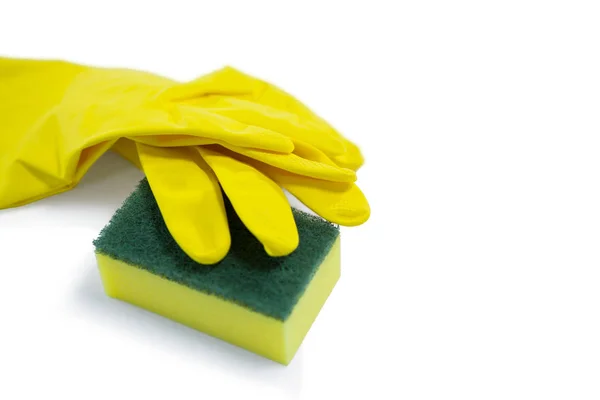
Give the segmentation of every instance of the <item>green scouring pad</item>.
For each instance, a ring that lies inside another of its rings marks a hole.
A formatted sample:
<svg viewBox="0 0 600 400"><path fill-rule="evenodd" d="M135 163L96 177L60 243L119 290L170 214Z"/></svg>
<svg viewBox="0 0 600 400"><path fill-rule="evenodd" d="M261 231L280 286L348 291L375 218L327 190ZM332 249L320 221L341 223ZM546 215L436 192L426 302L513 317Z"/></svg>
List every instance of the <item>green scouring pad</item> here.
<svg viewBox="0 0 600 400"><path fill-rule="evenodd" d="M293 213L301 240L298 247L290 256L273 258L268 255L259 241L248 231L224 196L231 235L231 249L223 260L213 265L198 264L183 252L169 233L147 181L144 179L116 213L94 242L99 267L105 291L108 295L134 304L281 363L289 364L340 275L340 236L338 227L320 218L294 209Z"/></svg>

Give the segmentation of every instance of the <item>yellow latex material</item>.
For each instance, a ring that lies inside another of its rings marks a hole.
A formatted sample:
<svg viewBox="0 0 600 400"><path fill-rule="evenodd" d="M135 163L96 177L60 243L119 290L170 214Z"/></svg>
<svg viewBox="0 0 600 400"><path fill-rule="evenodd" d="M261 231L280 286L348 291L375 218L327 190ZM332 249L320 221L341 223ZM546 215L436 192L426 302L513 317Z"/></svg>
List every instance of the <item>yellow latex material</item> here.
<svg viewBox="0 0 600 400"><path fill-rule="evenodd" d="M283 322L256 312L218 297L194 290L101 254L96 255L104 288L107 295L133 304L218 338L285 365L290 363L340 276L340 237L335 243L287 320Z"/></svg>
<svg viewBox="0 0 600 400"><path fill-rule="evenodd" d="M193 259L204 264L210 264L220 261L228 252L231 244L226 213L218 181L207 165L189 148L160 148L137 143L137 150L140 162L169 231L182 250Z"/></svg>
<svg viewBox="0 0 600 400"><path fill-rule="evenodd" d="M364 159L359 148L301 102L286 92L274 85L246 74L231 67L226 67L172 90L171 95L176 98L186 100L192 104L201 105L219 114L241 121L250 121L255 118L266 124L271 121L270 127L274 130L287 132L288 136L294 140L309 143L331 157L334 162L341 167L357 170L363 165ZM240 113L239 109L245 109L244 115Z"/></svg>
<svg viewBox="0 0 600 400"><path fill-rule="evenodd" d="M360 225L367 221L370 216L370 207L366 198L358 186L354 183L330 182L312 179L297 175L265 165L256 167L267 175L275 182L287 190L310 209L327 220L345 226L355 226Z"/></svg>
<svg viewBox="0 0 600 400"><path fill-rule="evenodd" d="M214 172L237 214L250 231L264 246L267 253L272 256L279 256L288 255L296 249L299 243L299 238L294 218L288 200L280 187L257 169L236 159L205 147L201 146L195 148Z"/></svg>
<svg viewBox="0 0 600 400"><path fill-rule="evenodd" d="M309 146L305 144L301 145L298 141L294 152L288 154L269 152L239 147L223 143L223 146L237 153L262 162L296 174L314 178L338 182L352 182L356 181L356 175L355 171L345 168L341 168L336 165L325 155L315 148L308 150ZM317 161L307 157L301 157L295 153L296 148L301 148L306 156L312 156L321 160Z"/></svg>
<svg viewBox="0 0 600 400"><path fill-rule="evenodd" d="M256 168L262 172L280 186L288 191L318 215L331 222L346 226L354 226L361 225L370 218L370 206L364 194L356 184L351 182L332 182L292 173L283 169L277 168L236 153L223 149L221 152Z"/></svg>
<svg viewBox="0 0 600 400"><path fill-rule="evenodd" d="M219 261L226 255L230 239L225 213L217 180L238 214L248 229L263 245L267 253L272 256L286 256L298 247L298 234L292 214L290 205L281 189L285 188L316 213L331 222L347 226L363 224L370 217L370 208L364 195L353 182L334 182L311 178L280 169L244 156L217 145L195 146L198 158L191 157L189 148L153 148L121 138L112 148L145 172L170 232L182 249L192 258L204 264L213 264ZM315 149L300 147L301 153L307 156L312 152L311 158L327 157ZM140 149L158 156L145 161ZM333 163L329 160L321 164ZM208 193L214 191L214 196Z"/></svg>

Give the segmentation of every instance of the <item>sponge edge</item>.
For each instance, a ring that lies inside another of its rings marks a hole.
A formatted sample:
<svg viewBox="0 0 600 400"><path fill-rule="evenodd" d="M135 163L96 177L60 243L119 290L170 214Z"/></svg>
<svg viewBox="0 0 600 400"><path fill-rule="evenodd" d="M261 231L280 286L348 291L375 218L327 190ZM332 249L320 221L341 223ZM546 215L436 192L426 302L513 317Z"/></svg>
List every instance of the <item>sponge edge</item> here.
<svg viewBox="0 0 600 400"><path fill-rule="evenodd" d="M232 240L230 252L221 262L210 266L198 264L184 253L170 235L147 182L143 180L95 240L96 256L103 285L108 296L128 302L283 364L287 365L294 356L340 276L340 236L338 228L321 219L297 210L293 211L300 238L299 247L289 256L273 258L267 255L262 245L244 226L227 200L226 205Z"/></svg>
<svg viewBox="0 0 600 400"><path fill-rule="evenodd" d="M217 296L194 290L103 254L95 253L105 291L109 296L133 304L200 331L285 365L290 363L340 276L340 239L339 236L289 316L284 322L222 299Z"/></svg>

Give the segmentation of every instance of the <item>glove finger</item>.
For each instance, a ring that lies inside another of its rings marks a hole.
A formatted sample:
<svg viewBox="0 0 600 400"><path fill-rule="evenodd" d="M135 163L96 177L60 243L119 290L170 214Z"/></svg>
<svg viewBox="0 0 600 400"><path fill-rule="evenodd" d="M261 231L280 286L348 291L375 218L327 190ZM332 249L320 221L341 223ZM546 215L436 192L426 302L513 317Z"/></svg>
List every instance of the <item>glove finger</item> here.
<svg viewBox="0 0 600 400"><path fill-rule="evenodd" d="M235 120L244 123L262 127L276 132L280 132L294 141L298 140L307 142L331 156L345 153L345 147L340 137L332 132L330 128L316 123L297 114L293 114L288 111L246 100L231 97L213 96L212 104L208 105L208 110Z"/></svg>
<svg viewBox="0 0 600 400"><path fill-rule="evenodd" d="M318 154L319 149L312 145L312 143L294 141L295 147L294 153L300 156L300 150L307 154L300 157L309 158L322 162L331 161L333 164L343 168L347 168L357 172L364 163L364 158L359 147L351 141L347 139L338 132L331 127L331 132L340 140L344 147L344 151L339 154L331 155L330 159L325 153ZM302 146L303 150L298 149Z"/></svg>
<svg viewBox="0 0 600 400"><path fill-rule="evenodd" d="M265 152L248 148L237 147L226 143L221 143L222 146L234 152L264 163L296 174L329 181L340 182L354 182L357 178L355 172L349 169L339 167L333 163L329 164L303 158L293 153L284 154Z"/></svg>
<svg viewBox="0 0 600 400"><path fill-rule="evenodd" d="M318 163L328 165L336 168L340 168L335 162L324 153L317 148L310 144L305 142L299 141L294 142L295 147L293 153L297 156L304 159L313 161Z"/></svg>
<svg viewBox="0 0 600 400"><path fill-rule="evenodd" d="M213 144L218 142L214 139L188 135L154 135L150 136L140 136L131 138L136 142L157 147L184 147Z"/></svg>
<svg viewBox="0 0 600 400"><path fill-rule="evenodd" d="M204 264L214 264L223 259L229 251L231 241L225 207L218 181L211 170L197 154L187 148L157 148L138 143L136 145L140 161L168 229L175 240L185 253L197 262Z"/></svg>
<svg viewBox="0 0 600 400"><path fill-rule="evenodd" d="M289 255L296 249L299 243L299 236L291 208L281 188L269 178L255 168L227 155L205 147L200 146L195 148L215 173L223 189L240 219L248 229L263 245L267 253L272 257Z"/></svg>
<svg viewBox="0 0 600 400"><path fill-rule="evenodd" d="M342 154L333 156L332 158L335 163L339 166L344 168L348 168L357 171L364 163L364 158L358 146L352 142L344 138L343 140L346 150L346 152Z"/></svg>
<svg viewBox="0 0 600 400"><path fill-rule="evenodd" d="M358 186L354 183L330 182L297 175L288 172L253 160L246 160L251 164L293 195L305 205L321 217L333 223L345 226L357 226L366 222L370 216L370 207L366 198Z"/></svg>
<svg viewBox="0 0 600 400"><path fill-rule="evenodd" d="M176 108L180 115L180 119L185 122L186 126L185 130L198 129L198 134L193 136L198 136L203 138L222 141L235 146L255 148L270 151L285 153L289 153L293 151L294 146L293 141L281 134L267 129L243 123L230 118L213 113L199 107L181 104Z"/></svg>
<svg viewBox="0 0 600 400"><path fill-rule="evenodd" d="M331 157L335 165L357 171L364 163L364 159L360 150L355 144L343 136L326 123L298 117L298 115L248 101L229 97L215 97L207 108L214 112L231 118L243 123L247 123L259 126L282 133L291 138L296 146L301 142L318 150L325 156Z"/></svg>
<svg viewBox="0 0 600 400"><path fill-rule="evenodd" d="M356 226L364 223L370 218L370 207L366 198L358 186L354 183L328 182L309 178L292 174L266 166L266 168L259 168L268 176L288 191L314 212L330 222L345 226Z"/></svg>
<svg viewBox="0 0 600 400"><path fill-rule="evenodd" d="M223 149L222 153L228 155L256 168L292 194L305 205L323 218L333 223L345 226L354 226L361 225L370 218L370 207L366 198L360 189L356 184L347 182L334 182L311 178L295 174Z"/></svg>

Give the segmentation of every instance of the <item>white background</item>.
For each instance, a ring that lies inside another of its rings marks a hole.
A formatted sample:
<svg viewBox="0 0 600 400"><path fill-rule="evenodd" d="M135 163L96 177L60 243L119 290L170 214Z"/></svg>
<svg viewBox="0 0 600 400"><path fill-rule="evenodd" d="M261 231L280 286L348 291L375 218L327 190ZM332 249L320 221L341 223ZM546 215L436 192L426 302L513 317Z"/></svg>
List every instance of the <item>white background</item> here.
<svg viewBox="0 0 600 400"><path fill-rule="evenodd" d="M343 399L355 396L372 399L600 399L600 12L596 1L398 1L338 2L232 1L88 2L50 1L3 1L0 10L0 55L64 59L86 63L146 69L186 81L227 64L279 85L305 102L363 148L367 161L357 181L370 200L373 215L367 224L343 231L343 275L292 364L286 368L166 320L104 296L94 262L92 241L142 175L113 154L102 159L75 190L22 208L0 211L0 399L151 399L155 398L260 399Z"/></svg>

